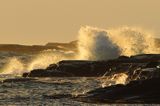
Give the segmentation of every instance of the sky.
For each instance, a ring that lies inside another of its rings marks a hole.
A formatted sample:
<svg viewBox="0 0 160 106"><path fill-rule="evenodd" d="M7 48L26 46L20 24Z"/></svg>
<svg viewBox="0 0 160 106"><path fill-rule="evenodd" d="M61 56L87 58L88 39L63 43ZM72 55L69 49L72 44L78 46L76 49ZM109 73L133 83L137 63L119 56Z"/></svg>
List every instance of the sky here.
<svg viewBox="0 0 160 106"><path fill-rule="evenodd" d="M45 44L48 42L68 42L77 39L78 32L81 26L86 26L86 25L103 28L117 27L125 25L142 27L154 31L158 38L160 35L160 0L0 0L0 44L30 44L28 45L36 44Z"/></svg>

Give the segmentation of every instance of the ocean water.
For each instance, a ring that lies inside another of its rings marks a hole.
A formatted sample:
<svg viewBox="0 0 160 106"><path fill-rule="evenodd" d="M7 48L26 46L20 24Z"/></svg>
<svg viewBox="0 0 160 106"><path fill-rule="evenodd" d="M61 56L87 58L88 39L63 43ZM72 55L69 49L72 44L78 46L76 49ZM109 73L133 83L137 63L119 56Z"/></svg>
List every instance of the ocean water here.
<svg viewBox="0 0 160 106"><path fill-rule="evenodd" d="M90 104L80 102L76 101L75 101L69 98L52 99L44 97L47 95L48 96L63 94L65 95L69 94L75 96L81 94L83 94L88 91L92 90L101 86L101 81L97 78L88 78L84 77L80 78L59 78L55 77L51 78L34 78L33 80L25 81L14 81L4 82L4 80L9 79L23 78L21 76L21 74L26 71L25 70L28 64L32 61L35 56L36 58L35 54L23 54L8 52L0 52L0 67L1 71L0 78L0 106L54 106L73 105L77 106L86 105L92 105ZM91 104L93 105L95 105L96 104Z"/></svg>
<svg viewBox="0 0 160 106"><path fill-rule="evenodd" d="M75 96L81 94L83 94L88 91L92 90L101 86L101 80L100 82L99 78L88 78L84 77L78 78L55 78L57 77L49 78L36 78L33 80L29 81L5 82L1 81L4 79L14 77L12 76L6 76L4 77L4 76L5 75L1 76L0 91L0 105L11 105L15 106L19 105L23 106L27 105L32 106L43 106L41 105L50 106L57 106L70 105L74 106L89 105L94 105L96 106L98 104L89 104L80 102L73 100L70 98L63 98L63 97L59 99L47 98L45 98L46 94L48 96L59 95L63 94L65 95L69 94Z"/></svg>
<svg viewBox="0 0 160 106"><path fill-rule="evenodd" d="M70 77L66 77L40 78L33 78L32 80L22 81L8 81L4 82L4 80L9 79L23 78L21 76L23 72L28 71L29 70L25 70L28 64L34 60L35 62L34 58L38 55L32 54L23 54L8 52L0 52L0 67L1 71L0 78L0 106L65 106L88 106L107 105L105 104L92 104L80 102L74 100L69 97L63 98L64 97L58 99L50 98L49 97L49 96L60 95L69 95L76 96L80 94L84 94L89 91L103 86L107 86L106 81L104 77L88 77L90 78L84 77L74 77L68 78ZM115 84L118 82L114 81L115 82L111 81L109 84ZM124 80L126 79L121 79Z"/></svg>
<svg viewBox="0 0 160 106"><path fill-rule="evenodd" d="M70 97L70 96L72 96L74 97L78 95L84 94L89 91L96 89L96 88L110 86L116 84L128 84L127 80L128 76L126 74L122 73L107 77L102 76L102 77L63 77L41 78L34 78L30 80L26 80L21 77L22 73L25 72L29 72L31 68L32 69L41 68L46 68L49 64L54 63L55 59L55 51L47 51L47 53L43 52L39 54L23 54L8 52L0 52L0 106L105 106L109 104L95 104L87 103L76 101ZM11 80L5 81L8 79L18 79L16 78L21 78L23 79L19 81ZM52 97L57 96L61 96L57 99ZM47 64L43 65L43 63L48 60ZM56 54L60 52L56 51ZM58 61L57 57L55 61ZM64 55L63 51L61 53ZM69 97L66 97L68 94L69 96ZM52 58L54 59L49 59Z"/></svg>
<svg viewBox="0 0 160 106"><path fill-rule="evenodd" d="M48 96L61 95L70 95L75 96L81 94L85 94L85 92L101 87L110 86L114 84L127 84L126 80L128 76L126 74L122 73L118 75L111 76L108 78L103 77L89 78L84 77L78 78L55 78L57 77L49 78L34 78L34 80L24 81L15 81L5 82L2 80L20 77L24 72L28 72L34 69L44 69L51 64L56 63L62 60L104 60L113 59L118 57L122 55L128 56L140 54L149 54L147 53L159 54L160 50L155 43L154 39L154 35L147 31L136 28L125 27L113 29L102 29L86 26L88 27L82 27L79 32L78 42L77 47L77 52L73 52L72 50L68 51L56 50L48 50L42 51L36 54L32 54L9 52L0 52L0 81L1 79L0 88L0 105L5 106L48 106L85 106L90 106L108 105L106 104L90 104L76 101L70 98L66 98L54 99Z"/></svg>
<svg viewBox="0 0 160 106"><path fill-rule="evenodd" d="M93 103L95 104L89 103L87 103L76 101L73 99L69 97L67 97L65 98L65 95L69 95L75 96L80 94L84 94L88 91L95 89L99 87L102 87L103 79L105 78L97 77L89 77L91 78L83 77L74 77L70 78L66 77L58 78L59 77L47 78L35 78L29 81L9 81L3 82L4 79L11 78L21 78L10 75L1 75L0 92L0 106L111 106L109 105L115 106L119 105L128 106L156 106L154 105L158 106L158 103L157 105L155 104L99 104ZM51 97L56 95L64 95L64 96L62 96L58 99Z"/></svg>

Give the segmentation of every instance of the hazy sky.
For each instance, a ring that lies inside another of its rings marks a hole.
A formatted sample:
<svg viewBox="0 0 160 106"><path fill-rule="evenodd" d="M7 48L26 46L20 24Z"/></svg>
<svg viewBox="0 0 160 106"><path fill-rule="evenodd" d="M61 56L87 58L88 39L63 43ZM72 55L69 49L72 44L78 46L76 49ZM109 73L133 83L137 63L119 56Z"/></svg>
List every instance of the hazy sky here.
<svg viewBox="0 0 160 106"><path fill-rule="evenodd" d="M81 26L89 25L103 28L114 27L123 25L136 26L141 26L148 29L155 30L157 36L160 35L160 0L0 0L0 43L8 43L31 44L44 44L48 42L67 42L73 40L77 38L78 31Z"/></svg>

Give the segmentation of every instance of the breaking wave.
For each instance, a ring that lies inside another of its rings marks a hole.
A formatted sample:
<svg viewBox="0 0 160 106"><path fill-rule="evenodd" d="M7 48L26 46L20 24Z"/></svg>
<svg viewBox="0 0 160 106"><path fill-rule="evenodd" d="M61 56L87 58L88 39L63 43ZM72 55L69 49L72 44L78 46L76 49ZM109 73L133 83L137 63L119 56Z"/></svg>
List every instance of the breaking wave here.
<svg viewBox="0 0 160 106"><path fill-rule="evenodd" d="M89 27L82 27L79 32L79 37L78 41L79 40L78 44L79 54L77 58L79 59L96 60L106 60L114 58L117 58L120 54L120 50L117 45L114 44L108 35L107 31L100 29Z"/></svg>
<svg viewBox="0 0 160 106"><path fill-rule="evenodd" d="M14 57L13 58L9 58L7 61L7 65L6 63L2 69L2 73L0 74L14 74L18 75L23 73L24 71L25 73L25 67L23 63L24 62L21 62L18 58Z"/></svg>
<svg viewBox="0 0 160 106"><path fill-rule="evenodd" d="M121 55L129 56L139 54L155 54L160 53L160 49L156 46L154 38L154 34L142 29L133 27L124 27L107 29L103 29L87 26L86 27L82 27L79 31L78 35L78 44L77 46L78 52L67 52L54 50L44 51L37 55L33 56L31 60L26 63L15 57L13 58L9 58L8 62L4 65L2 74L3 73L12 74L21 74L21 73L35 69L41 68L45 68L49 65L53 63L57 63L59 61L68 59L77 60L82 60L80 59L87 60L105 60L112 59L116 58Z"/></svg>
<svg viewBox="0 0 160 106"><path fill-rule="evenodd" d="M146 31L139 28L129 27L124 27L112 29L102 29L86 26L87 27L82 27L79 32L79 41L78 45L79 53L79 57L77 57L81 59L94 60L106 60L115 58L121 55L129 56L139 54L155 54L160 53L160 49L156 47L154 36L154 35Z"/></svg>
<svg viewBox="0 0 160 106"><path fill-rule="evenodd" d="M50 50L49 51L45 51L35 56L32 60L28 65L28 69L26 70L40 69L44 69L50 65L51 64L55 64L60 61L62 60L66 60L74 58L74 53L72 52L67 52L59 51L53 50L55 51Z"/></svg>

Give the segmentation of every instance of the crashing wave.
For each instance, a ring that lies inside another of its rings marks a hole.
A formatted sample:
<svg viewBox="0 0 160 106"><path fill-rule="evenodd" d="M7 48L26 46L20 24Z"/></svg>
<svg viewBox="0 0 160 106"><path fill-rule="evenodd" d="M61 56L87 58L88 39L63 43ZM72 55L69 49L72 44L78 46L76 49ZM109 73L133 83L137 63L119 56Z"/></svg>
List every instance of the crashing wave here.
<svg viewBox="0 0 160 106"><path fill-rule="evenodd" d="M124 27L112 29L106 29L108 30L85 26L87 27L82 27L79 32L79 41L78 45L79 53L78 58L82 59L93 60L106 60L115 58L121 55L129 56L133 55L142 54L156 54L160 53L160 49L158 48L157 47L155 43L154 35L146 31L139 28L129 27Z"/></svg>
<svg viewBox="0 0 160 106"><path fill-rule="evenodd" d="M156 44L155 43L154 35L145 30L139 29L141 28L129 27L124 27L109 29L102 29L93 27L85 26L87 27L82 27L79 32L77 50L78 48L78 53L72 52L73 53L68 52L53 50L46 51L36 55L37 56L32 56L32 59L26 63L25 64L17 58L15 57L10 59L3 68L3 73L23 73L24 71L28 71L39 68L45 68L49 65L53 63L57 63L59 61L68 59L75 60L107 60L116 58L122 55L128 56L140 54L156 54L160 53L160 48L157 48Z"/></svg>

